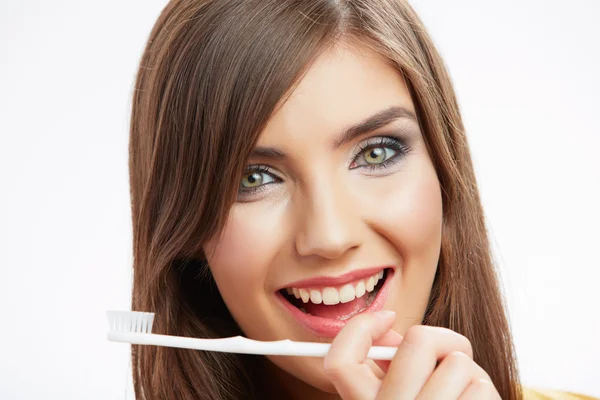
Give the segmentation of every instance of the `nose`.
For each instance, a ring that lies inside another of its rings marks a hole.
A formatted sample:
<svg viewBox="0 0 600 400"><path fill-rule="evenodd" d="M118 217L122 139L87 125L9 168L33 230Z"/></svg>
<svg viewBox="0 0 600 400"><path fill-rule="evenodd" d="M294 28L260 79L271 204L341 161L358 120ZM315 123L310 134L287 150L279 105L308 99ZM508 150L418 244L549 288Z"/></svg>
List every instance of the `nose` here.
<svg viewBox="0 0 600 400"><path fill-rule="evenodd" d="M330 182L324 182L311 190L310 195L304 199L302 210L298 213L300 222L296 237L296 251L301 256L317 256L328 259L334 259L338 258L351 249L356 248L360 245L360 213L353 203L352 197L344 188L343 183L334 184Z"/></svg>

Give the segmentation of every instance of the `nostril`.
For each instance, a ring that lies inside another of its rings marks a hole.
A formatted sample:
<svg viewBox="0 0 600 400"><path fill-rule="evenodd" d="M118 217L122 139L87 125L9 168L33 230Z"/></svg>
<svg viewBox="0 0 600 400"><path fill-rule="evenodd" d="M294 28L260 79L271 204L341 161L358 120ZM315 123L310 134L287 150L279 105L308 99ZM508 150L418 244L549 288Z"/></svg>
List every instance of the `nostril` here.
<svg viewBox="0 0 600 400"><path fill-rule="evenodd" d="M340 234L336 235L332 234L313 237L308 237L304 234L299 234L296 240L296 250L299 255L304 257L317 256L328 259L335 259L340 257L348 251L358 247L359 245L357 240L353 240L347 235Z"/></svg>
<svg viewBox="0 0 600 400"><path fill-rule="evenodd" d="M359 228L360 220L356 214L356 209L350 210L348 195L341 196L341 192L332 189L332 184L330 180L322 183L328 187L313 188L310 204L305 211L298 215L298 229L295 240L296 251L301 257L316 256L328 259L334 259L338 258L351 249L360 246L363 229Z"/></svg>

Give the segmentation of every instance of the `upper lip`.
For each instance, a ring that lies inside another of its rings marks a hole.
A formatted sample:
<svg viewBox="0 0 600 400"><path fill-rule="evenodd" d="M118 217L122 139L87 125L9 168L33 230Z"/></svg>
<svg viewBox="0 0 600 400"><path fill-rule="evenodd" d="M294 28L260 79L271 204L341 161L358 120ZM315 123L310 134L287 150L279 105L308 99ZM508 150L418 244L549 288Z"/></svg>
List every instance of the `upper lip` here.
<svg viewBox="0 0 600 400"><path fill-rule="evenodd" d="M328 287L340 286L354 281L372 276L382 270L391 267L389 266L378 266L349 272L340 276L334 277L322 276L305 279L289 283L289 284L281 289L290 288L305 288Z"/></svg>

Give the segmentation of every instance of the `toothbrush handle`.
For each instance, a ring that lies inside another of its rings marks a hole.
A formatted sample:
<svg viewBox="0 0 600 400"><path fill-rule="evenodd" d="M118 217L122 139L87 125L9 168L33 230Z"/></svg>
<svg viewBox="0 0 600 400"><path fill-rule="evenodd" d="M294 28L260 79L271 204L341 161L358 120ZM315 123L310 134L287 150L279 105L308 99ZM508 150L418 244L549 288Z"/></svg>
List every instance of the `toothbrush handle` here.
<svg viewBox="0 0 600 400"><path fill-rule="evenodd" d="M329 351L331 344L327 343L301 342L297 342L289 340L281 340L283 341L269 342L259 342L269 347L268 352L262 353L261 354L300 356L325 357ZM369 350L366 358L376 360L392 360L395 354L397 349L396 347L376 346L372 346ZM244 338L246 340L254 342L254 341Z"/></svg>
<svg viewBox="0 0 600 400"><path fill-rule="evenodd" d="M330 343L297 342L288 340L273 341L269 342L252 340L241 336L217 339L205 339L153 334L118 332L110 331L107 336L108 340L112 341L143 345L152 345L181 348L200 350L246 354L273 355L320 357L325 357L330 349ZM391 360L397 351L396 347L372 346L366 357L375 360Z"/></svg>

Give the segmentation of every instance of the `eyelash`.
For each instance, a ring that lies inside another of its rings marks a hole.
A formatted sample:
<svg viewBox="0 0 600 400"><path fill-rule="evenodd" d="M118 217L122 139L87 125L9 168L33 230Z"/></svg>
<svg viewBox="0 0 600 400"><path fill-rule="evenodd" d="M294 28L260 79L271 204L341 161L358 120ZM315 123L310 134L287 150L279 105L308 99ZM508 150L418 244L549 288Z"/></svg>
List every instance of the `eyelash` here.
<svg viewBox="0 0 600 400"><path fill-rule="evenodd" d="M380 169L384 169L393 165L399 161L410 151L410 147L399 138L391 136L381 136L377 137L371 138L359 146L359 149L357 150L352 158L352 163L356 162L357 158L368 150L376 148L385 147L394 150L396 153L390 158L379 164L361 165L351 169L366 168L371 172Z"/></svg>
<svg viewBox="0 0 600 400"><path fill-rule="evenodd" d="M361 144L352 157L351 164L355 163L360 155L369 150L380 147L385 147L391 149L396 152L392 157L379 164L360 165L350 169L366 168L371 172L381 169L388 168L396 163L409 153L410 147L402 139L391 136L380 136L369 139ZM273 178L273 182L263 184L254 188L240 188L240 195L251 195L266 190L269 185L273 183L278 183L283 180L275 174L270 167L263 165L249 165L244 172L244 174L253 173L264 173L268 174Z"/></svg>
<svg viewBox="0 0 600 400"><path fill-rule="evenodd" d="M253 188L240 188L239 193L245 195L249 195L257 193L267 189L270 184L275 183L281 182L282 179L275 174L270 167L263 165L249 165L244 172L244 175L250 173L257 173L261 174L264 173L268 174L272 177L274 181L269 183L263 184L257 187Z"/></svg>

